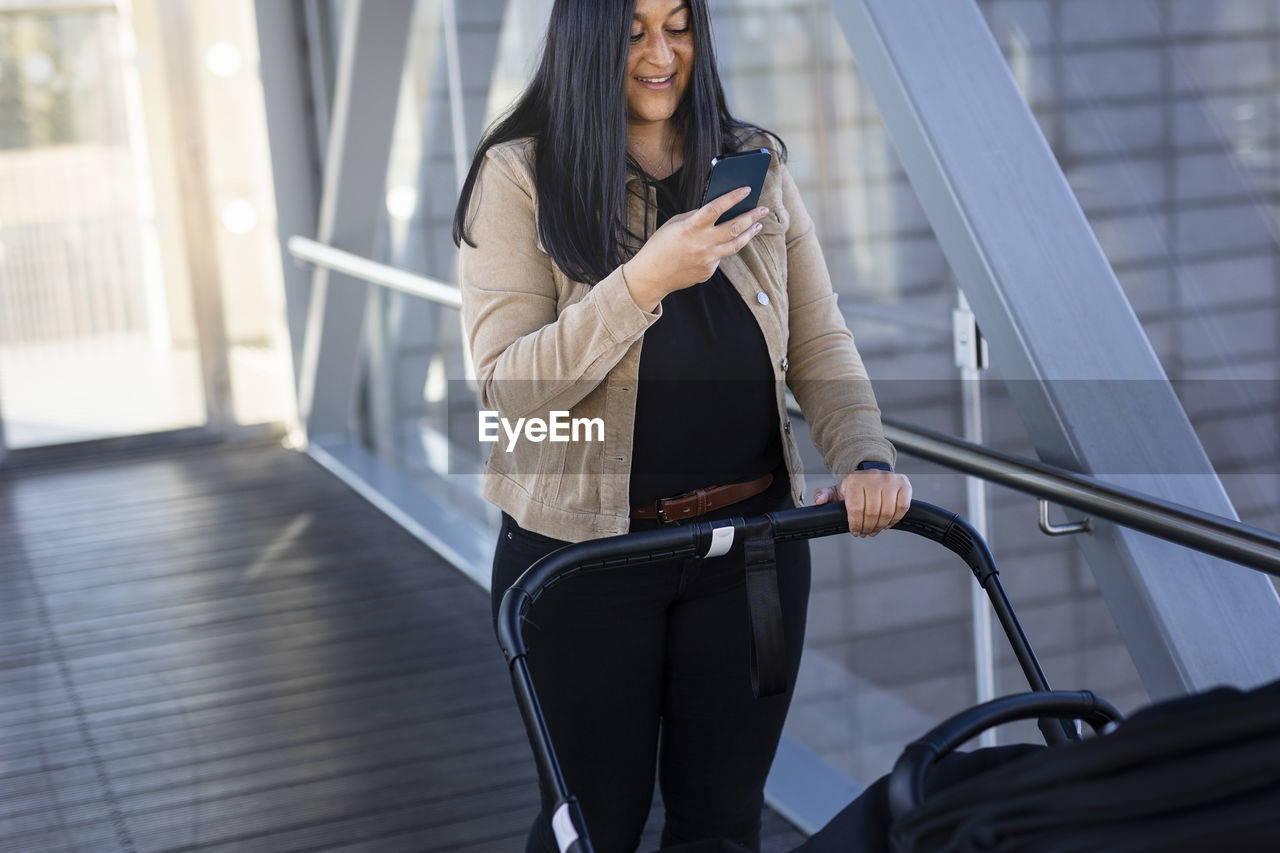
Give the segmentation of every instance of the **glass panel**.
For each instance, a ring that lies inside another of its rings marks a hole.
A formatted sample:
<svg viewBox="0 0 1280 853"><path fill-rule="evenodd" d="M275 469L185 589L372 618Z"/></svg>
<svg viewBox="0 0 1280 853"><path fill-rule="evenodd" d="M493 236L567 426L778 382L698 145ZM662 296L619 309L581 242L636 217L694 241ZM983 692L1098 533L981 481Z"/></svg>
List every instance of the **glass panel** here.
<svg viewBox="0 0 1280 853"><path fill-rule="evenodd" d="M981 8L1075 193L1243 520L1273 530L1280 528L1280 293L1280 246L1276 237L1280 171L1280 4L1251 0L1111 3L1104 0L979 0Z"/></svg>
<svg viewBox="0 0 1280 853"><path fill-rule="evenodd" d="M251 2L217 4L199 4L166 19L152 3L134 3L127 18L111 3L79 3L74 11L0 11L0 347L0 412L10 448L204 425L209 398L228 408L236 424L290 421L294 404L284 320L281 275ZM220 317L195 317L190 257L200 257ZM213 228L194 235L185 225L195 205L211 205ZM195 48L174 67L174 40ZM223 358L229 383L218 379L207 396L205 375L223 377ZM194 91L174 92L186 80L194 81ZM200 336L213 347L201 359Z"/></svg>
<svg viewBox="0 0 1280 853"><path fill-rule="evenodd" d="M952 313L957 301L955 282L826 0L793 0L770 4L730 3L716 18L720 67L736 113L779 132L791 149L790 167L814 219L838 293L886 416L957 435L963 432L963 407L953 351ZM836 538L813 543L814 583L802 676L787 732L856 779L868 782L890 769L903 745L942 718L976 701L970 596L973 580L960 560L933 543L893 532L869 541ZM1129 706L1145 699L1131 661L1073 543L1046 539L1036 530L1034 503L1025 497L998 490L991 495L990 536L1003 576L1052 684L1093 687ZM898 467L912 477L916 497L966 513L964 478L904 457ZM1021 424L991 382L986 382L986 445L1031 455ZM997 693L1027 689L996 624ZM815 452L808 461L810 488L830 482ZM1004 740L1040 738L1033 728L1001 735Z"/></svg>
<svg viewBox="0 0 1280 853"><path fill-rule="evenodd" d="M163 275L159 244L161 232L148 166L149 156L137 69L111 3L102 9L44 14L0 11L0 275L0 409L8 445L15 448L203 424L205 419L201 376L188 295Z"/></svg>
<svg viewBox="0 0 1280 853"><path fill-rule="evenodd" d="M378 287L370 294L365 405L361 413L365 444L432 495L471 518L479 528L488 529L497 513L480 498L480 460L475 453L475 388L466 378L468 372L458 310ZM377 255L387 263L441 281L452 282L456 250L451 239L452 217L459 190L455 166L442 0L419 0L415 7L407 59L401 84L386 187L383 244ZM487 72L491 60L473 46L493 38L501 17L488 20L468 4L458 3L459 26L472 39L463 53L464 87L476 85L472 75ZM485 108L482 96L470 92L462 110L479 118Z"/></svg>

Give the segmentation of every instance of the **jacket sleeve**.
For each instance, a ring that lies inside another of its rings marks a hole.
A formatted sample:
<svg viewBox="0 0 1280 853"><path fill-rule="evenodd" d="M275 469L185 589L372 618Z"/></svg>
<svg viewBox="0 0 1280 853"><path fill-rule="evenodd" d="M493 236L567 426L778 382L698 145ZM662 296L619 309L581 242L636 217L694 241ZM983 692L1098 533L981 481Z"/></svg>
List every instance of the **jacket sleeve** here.
<svg viewBox="0 0 1280 853"><path fill-rule="evenodd" d="M518 153L500 148L489 149L476 181L469 212L469 234L475 247L463 242L459 256L462 315L480 387L481 404L512 418L545 414L550 410L569 410L595 387L661 313L646 313L634 303L619 268L590 288L585 297L557 313L558 297L552 258L540 247L537 233L533 179Z"/></svg>
<svg viewBox="0 0 1280 853"><path fill-rule="evenodd" d="M788 370L787 381L810 426L810 434L827 467L839 481L863 461L895 462L896 451L884 436L879 410L865 367L841 313L814 227L792 178L783 164L779 164L783 202L789 217L786 239L788 310Z"/></svg>

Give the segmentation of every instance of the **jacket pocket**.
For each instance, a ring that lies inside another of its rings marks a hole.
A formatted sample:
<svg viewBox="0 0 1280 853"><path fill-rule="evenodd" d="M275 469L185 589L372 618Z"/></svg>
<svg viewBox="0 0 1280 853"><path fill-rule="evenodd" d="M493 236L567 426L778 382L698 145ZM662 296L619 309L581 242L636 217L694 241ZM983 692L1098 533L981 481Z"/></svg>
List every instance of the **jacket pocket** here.
<svg viewBox="0 0 1280 853"><path fill-rule="evenodd" d="M564 546L569 543L522 528L512 519L504 513L503 523L500 530L501 540L498 547L504 552L503 556L509 561L513 560L524 569L536 562L543 557Z"/></svg>
<svg viewBox="0 0 1280 853"><path fill-rule="evenodd" d="M552 440L549 436L539 445L536 472L536 486L535 497L544 504L559 506L561 502L561 490L564 479L567 450L571 442Z"/></svg>

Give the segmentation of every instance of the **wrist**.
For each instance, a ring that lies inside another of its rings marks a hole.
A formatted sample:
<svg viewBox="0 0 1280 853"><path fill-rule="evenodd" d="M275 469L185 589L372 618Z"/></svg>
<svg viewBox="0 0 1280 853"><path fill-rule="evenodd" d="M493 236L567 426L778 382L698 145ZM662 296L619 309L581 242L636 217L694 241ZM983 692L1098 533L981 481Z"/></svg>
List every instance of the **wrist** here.
<svg viewBox="0 0 1280 853"><path fill-rule="evenodd" d="M633 300L638 307L645 312L653 313L664 294L657 291L643 274L643 271L636 271L634 259L624 263L621 268L622 277Z"/></svg>

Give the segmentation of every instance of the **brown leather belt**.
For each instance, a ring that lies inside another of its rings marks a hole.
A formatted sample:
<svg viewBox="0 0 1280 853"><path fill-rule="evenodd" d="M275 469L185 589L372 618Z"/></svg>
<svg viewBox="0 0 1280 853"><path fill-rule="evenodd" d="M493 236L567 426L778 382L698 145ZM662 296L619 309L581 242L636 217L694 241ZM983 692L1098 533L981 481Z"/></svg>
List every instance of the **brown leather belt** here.
<svg viewBox="0 0 1280 853"><path fill-rule="evenodd" d="M712 486L694 490L675 497L660 499L654 503L634 510L629 514L632 519L656 519L665 522L675 522L698 517L714 510L728 506L759 494L769 487L773 480L773 473L768 473L752 481L719 486Z"/></svg>

